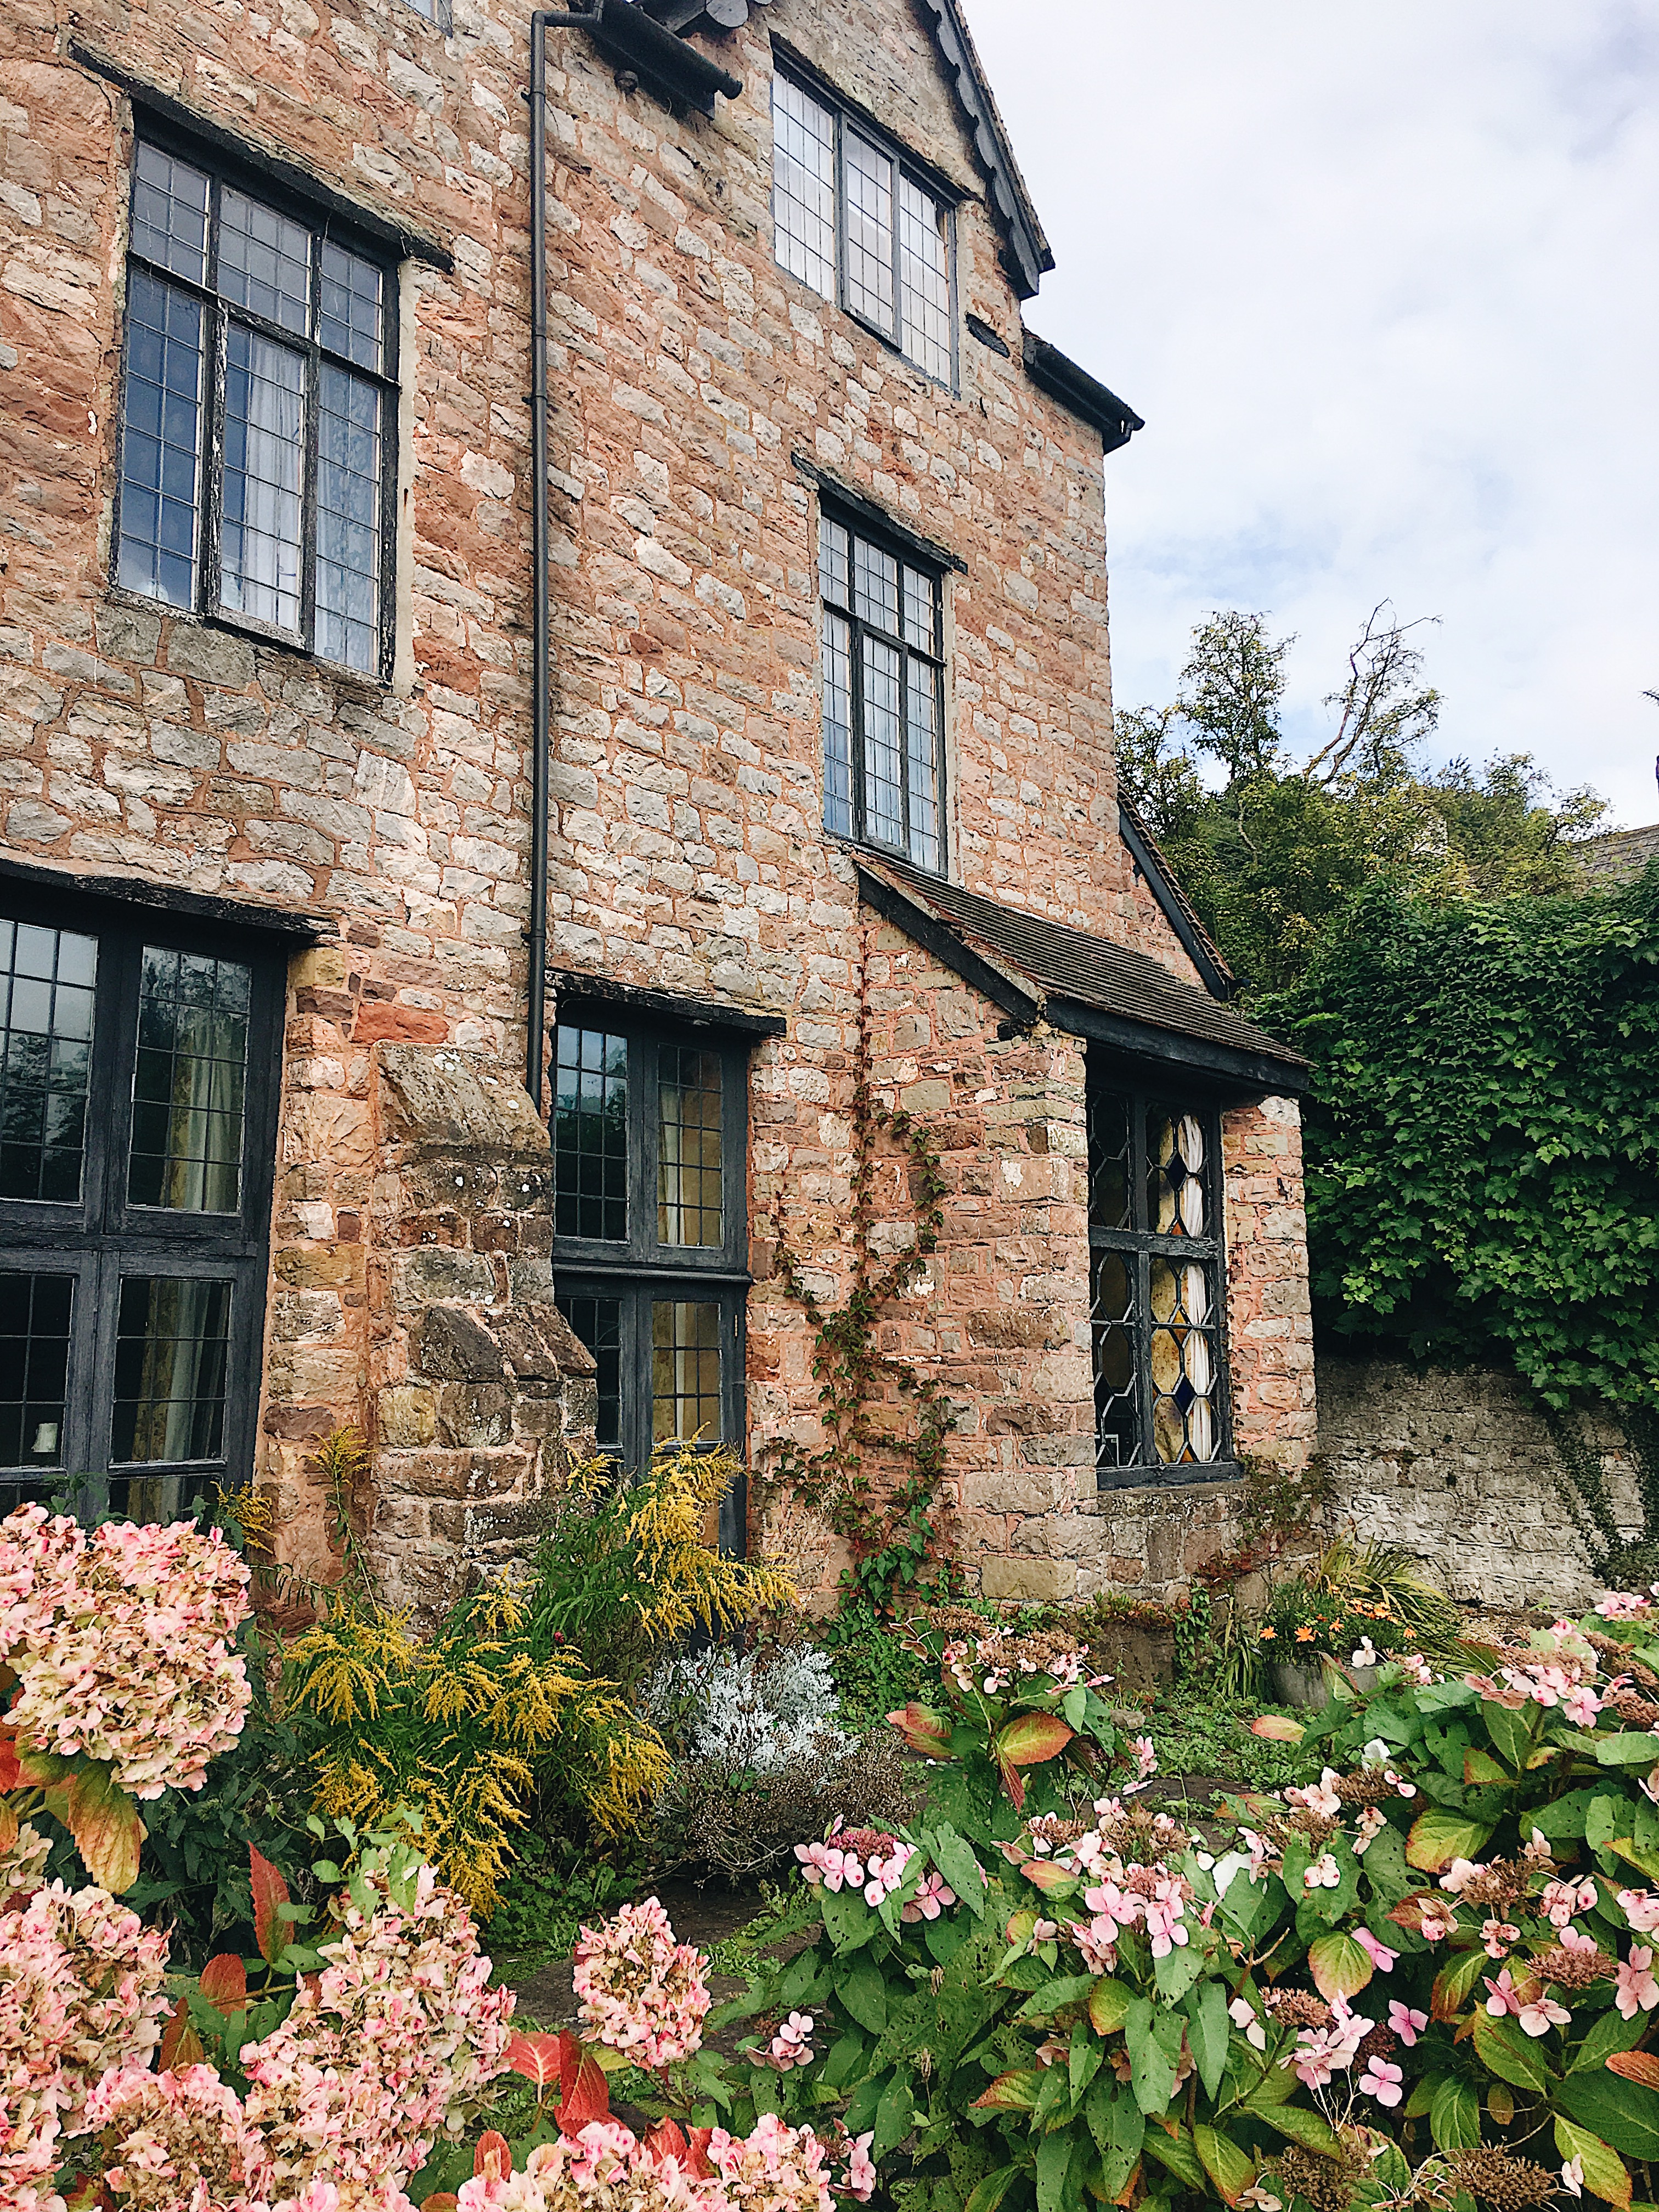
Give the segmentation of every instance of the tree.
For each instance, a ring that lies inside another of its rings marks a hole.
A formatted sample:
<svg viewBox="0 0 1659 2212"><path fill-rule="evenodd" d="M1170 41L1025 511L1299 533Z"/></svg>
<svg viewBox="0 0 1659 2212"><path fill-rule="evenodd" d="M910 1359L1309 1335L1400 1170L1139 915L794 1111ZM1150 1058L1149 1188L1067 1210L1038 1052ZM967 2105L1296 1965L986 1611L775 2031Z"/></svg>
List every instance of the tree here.
<svg viewBox="0 0 1659 2212"><path fill-rule="evenodd" d="M1336 714L1334 732L1299 768L1290 757L1280 721L1291 637L1271 638L1265 613L1214 610L1197 626L1173 702L1127 710L1116 717L1120 786L1143 812L1210 933L1250 990L1279 990L1293 982L1364 884L1385 878L1406 893L1431 897L1547 896L1577 887L1571 843L1595 824L1604 805L1585 788L1558 794L1528 755L1500 756L1479 771L1461 759L1431 775L1419 771L1414 757L1438 726L1440 694L1421 682L1424 654L1410 636L1423 623L1400 623L1386 601L1373 609L1348 657L1347 675L1324 702Z"/></svg>

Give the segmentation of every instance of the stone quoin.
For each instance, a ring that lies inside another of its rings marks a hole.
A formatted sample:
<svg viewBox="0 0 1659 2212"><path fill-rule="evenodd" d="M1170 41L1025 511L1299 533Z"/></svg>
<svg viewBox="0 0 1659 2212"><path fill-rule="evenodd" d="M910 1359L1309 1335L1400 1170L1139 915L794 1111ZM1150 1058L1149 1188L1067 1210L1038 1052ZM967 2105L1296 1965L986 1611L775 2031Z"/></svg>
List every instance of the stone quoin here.
<svg viewBox="0 0 1659 2212"><path fill-rule="evenodd" d="M951 1401L943 1525L972 1587L1008 1599L1167 1588L1235 1536L1243 1464L1306 1465L1316 1429L1295 1054L1237 1014L1226 971L1114 780L1103 460L1143 428L1123 401L1024 327L1049 252L955 0L600 0L544 24L544 202L532 210L530 9L523 4L15 0L0 32L0 951L9 1019L0 1097L0 1492L44 1497L98 1476L141 1518L251 1479L270 1495L283 1554L326 1571L330 1518L315 1453L343 1425L369 1447L359 1506L387 1595L424 1613L526 1540L576 1454L722 1436L760 1473L780 1442L819 1443L812 1334L776 1267L779 1237L822 1297L845 1288L860 1054L876 1098L911 1113L943 1164L942 1237L878 1333ZM538 843L532 297L547 313L545 1018L528 1052ZM824 1601L845 1554L805 1504L752 1487L722 1538L787 1559ZM877 1146L877 1247L902 1249L917 1216L900 1153Z"/></svg>

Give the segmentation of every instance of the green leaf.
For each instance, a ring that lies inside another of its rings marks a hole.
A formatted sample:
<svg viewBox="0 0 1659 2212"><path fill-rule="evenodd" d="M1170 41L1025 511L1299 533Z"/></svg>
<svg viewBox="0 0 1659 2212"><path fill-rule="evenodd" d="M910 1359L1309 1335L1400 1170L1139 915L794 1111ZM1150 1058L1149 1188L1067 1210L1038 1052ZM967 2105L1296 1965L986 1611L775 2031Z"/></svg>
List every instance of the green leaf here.
<svg viewBox="0 0 1659 2212"><path fill-rule="evenodd" d="M1073 2027L1067 2069L1073 2104L1077 2106L1103 2062L1105 2054L1102 2044L1091 2035L1087 2021L1080 2021Z"/></svg>
<svg viewBox="0 0 1659 2212"><path fill-rule="evenodd" d="M1097 2033L1104 2038L1123 2027L1133 1999L1132 1992L1124 1985L1109 1977L1103 1977L1095 1982L1088 2001L1089 2018Z"/></svg>
<svg viewBox="0 0 1659 2212"><path fill-rule="evenodd" d="M818 2078L825 2087L834 2089L842 2089L853 2080L869 2046L865 2039L854 2031L842 2036L832 2045Z"/></svg>
<svg viewBox="0 0 1659 2212"><path fill-rule="evenodd" d="M1603 2070L1570 2073L1555 2091L1555 2111L1579 2123L1623 2154L1648 2161L1659 2160L1659 2093Z"/></svg>
<svg viewBox="0 0 1659 2212"><path fill-rule="evenodd" d="M988 1892L986 1879L969 1844L955 1828L942 1826L925 1832L924 1840L934 1864L957 1895L975 1917L982 1916Z"/></svg>
<svg viewBox="0 0 1659 2212"><path fill-rule="evenodd" d="M1192 2139L1176 2125L1174 2134L1156 2122L1147 2130L1144 2145L1144 2153L1156 2160L1190 2188L1203 2189L1206 2173Z"/></svg>
<svg viewBox="0 0 1659 2212"><path fill-rule="evenodd" d="M1425 1872L1443 1872L1457 1856L1474 1860L1492 1835L1492 1826L1442 1807L1431 1807L1418 1816L1410 1832L1406 1854L1409 1864Z"/></svg>
<svg viewBox="0 0 1659 2212"><path fill-rule="evenodd" d="M1141 2111L1150 2116L1167 2110L1172 2098L1180 2054L1182 2016L1162 2011L1155 2014L1148 2000L1138 1999L1131 2004L1126 2021L1126 2037L1131 2063L1131 2085Z"/></svg>
<svg viewBox="0 0 1659 2212"><path fill-rule="evenodd" d="M1208 2125L1195 2123L1192 2130L1193 2140L1203 2168L1225 2203L1231 2207L1255 2179L1255 2166L1249 2155L1229 2138Z"/></svg>
<svg viewBox="0 0 1659 2212"><path fill-rule="evenodd" d="M1231 2024L1228 2016L1226 1987L1220 1981L1206 1979L1189 2009L1191 2044L1200 2081L1207 2096L1213 2101L1218 2093L1230 2048Z"/></svg>
<svg viewBox="0 0 1659 2212"><path fill-rule="evenodd" d="M1038 2141L1036 2154L1036 2200L1039 2212L1062 2212L1065 2179L1070 2162L1073 2144L1069 2134L1062 2129L1045 2136Z"/></svg>
<svg viewBox="0 0 1659 2212"><path fill-rule="evenodd" d="M1528 2037L1513 2019L1493 2017L1483 2008L1475 2013L1473 2038L1475 2052L1491 2072L1507 2083L1540 2096L1547 2093L1553 2078L1536 2040Z"/></svg>
<svg viewBox="0 0 1659 2212"><path fill-rule="evenodd" d="M1021 2021L1050 2018L1066 2006L1088 1999L1097 1985L1097 1977L1086 1974L1054 1977L1044 1982L1026 2001L1015 2016Z"/></svg>
<svg viewBox="0 0 1659 2212"><path fill-rule="evenodd" d="M1404 1835L1390 1823L1376 1834L1364 1853L1361 1864L1373 1896L1387 1905L1394 1905L1416 1887L1406 1859Z"/></svg>
<svg viewBox="0 0 1659 2212"><path fill-rule="evenodd" d="M1206 1954L1194 1942L1172 1948L1169 1953L1153 1962L1154 1982L1160 1995L1170 2005L1179 2001L1206 1971Z"/></svg>
<svg viewBox="0 0 1659 2212"><path fill-rule="evenodd" d="M1437 2148L1443 2151L1478 2148L1480 2141L1480 2121L1479 2100L1472 2086L1456 2077L1446 2076L1437 2085L1431 2102L1430 2115L1431 2135Z"/></svg>
<svg viewBox="0 0 1659 2212"><path fill-rule="evenodd" d="M1621 1732L1595 1739L1595 1755L1598 1764L1605 1767L1650 1766L1659 1763L1659 1737L1650 1732Z"/></svg>
<svg viewBox="0 0 1659 2212"><path fill-rule="evenodd" d="M1482 1701L1480 1715L1494 1748L1513 1774L1522 1771L1536 1741L1531 1717L1541 1714L1541 1709L1529 1704L1519 1709L1509 1709L1493 1701Z"/></svg>
<svg viewBox="0 0 1659 2212"><path fill-rule="evenodd" d="M1316 1987L1326 2000L1351 1996L1367 1986L1376 1972L1370 1956L1358 1942L1345 1933L1332 1932L1318 1937L1309 1946L1308 1962Z"/></svg>
<svg viewBox="0 0 1659 2212"><path fill-rule="evenodd" d="M1007 2165L983 2177L970 2191L963 2212L997 2212L1009 2190L1020 2177L1021 2168L1016 2165Z"/></svg>
<svg viewBox="0 0 1659 2212"><path fill-rule="evenodd" d="M1122 2192L1141 2155L1147 2122L1133 2095L1109 2075L1102 2074L1090 2089L1085 2106L1086 2121L1102 2159L1104 2192L1108 2201L1115 2200Z"/></svg>
<svg viewBox="0 0 1659 2212"><path fill-rule="evenodd" d="M836 1979L836 1994L844 2008L860 2026L876 2034L881 2033L887 2025L886 1989L882 1972L872 1959L866 1955L857 1959L852 1966Z"/></svg>
<svg viewBox="0 0 1659 2212"><path fill-rule="evenodd" d="M1628 2021L1611 2008L1597 2019L1568 2062L1567 2073L1571 2074L1604 2067L1609 2057L1635 2048L1650 2025L1649 2015L1639 2012Z"/></svg>
<svg viewBox="0 0 1659 2212"><path fill-rule="evenodd" d="M1477 1747L1472 1747L1466 1752L1464 1759L1463 1778L1466 1784L1476 1786L1498 1785L1515 1787L1516 1778L1491 1754Z"/></svg>
<svg viewBox="0 0 1659 2212"><path fill-rule="evenodd" d="M1555 2142L1564 2162L1576 2157L1580 2160L1584 2183L1597 2196L1615 2205L1628 2209L1632 2194L1632 2179L1615 2151L1597 2136L1568 2118L1557 2115L1554 2120Z"/></svg>
<svg viewBox="0 0 1659 2212"><path fill-rule="evenodd" d="M1291 2140L1308 2149L1328 2155L1336 2155L1340 2149L1338 2139L1328 2122L1320 2114L1306 2107L1290 2103L1275 2106L1258 2106L1252 2099L1245 2100L1243 2108L1256 2114Z"/></svg>
<svg viewBox="0 0 1659 2212"><path fill-rule="evenodd" d="M1448 2022L1456 2019L1483 1970L1491 1965L1483 1949L1477 1948L1455 1955L1436 1977L1431 1992L1431 2010L1433 2018Z"/></svg>
<svg viewBox="0 0 1659 2212"><path fill-rule="evenodd" d="M866 1944L881 1927L879 1918L865 1905L861 1895L820 1891L819 1904L824 1924L836 1954L842 1956Z"/></svg>
<svg viewBox="0 0 1659 2212"><path fill-rule="evenodd" d="M898 2145L910 2131L915 2123L915 2105L908 2081L902 2073L896 2073L879 2098L875 2116L874 2139L870 2155L878 2161Z"/></svg>

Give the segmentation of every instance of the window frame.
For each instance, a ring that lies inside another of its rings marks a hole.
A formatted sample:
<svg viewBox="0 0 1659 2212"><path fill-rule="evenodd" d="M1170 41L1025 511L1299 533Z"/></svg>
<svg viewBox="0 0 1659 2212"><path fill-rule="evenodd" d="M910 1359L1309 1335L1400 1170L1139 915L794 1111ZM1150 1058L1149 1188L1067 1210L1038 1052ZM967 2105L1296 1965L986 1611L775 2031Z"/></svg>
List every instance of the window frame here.
<svg viewBox="0 0 1659 2212"><path fill-rule="evenodd" d="M945 708L947 685L945 568L905 538L821 494L818 507L819 543L815 556L815 586L819 611L820 767L823 781L823 811L825 831L877 854L893 856L927 874L948 878L951 843L948 828L949 787ZM899 653L898 750L902 773L903 842L892 845L869 832L866 774L864 654L860 641L866 635ZM936 862L931 866L916 858L910 847L912 798L908 742L908 672L911 660L922 661L933 670L938 827ZM823 621L831 613L847 623L849 634L849 830L842 831L827 819L830 794L825 744L828 720ZM890 635L856 613L855 546L860 538L899 562L899 635ZM930 653L911 644L903 634L903 571L907 568L928 578L933 595L934 650ZM826 521L848 532L848 594L846 605L838 605L824 595L821 534Z"/></svg>
<svg viewBox="0 0 1659 2212"><path fill-rule="evenodd" d="M259 1406L287 986L287 950L262 932L196 921L158 908L45 890L0 880L0 918L96 937L99 951L87 1097L87 1133L81 1198L76 1201L0 1198L0 1269L76 1277L60 1463L52 1468L0 1467L0 1498L41 1486L69 1492L85 1477L88 1499L99 1486L178 1480L183 1495L218 1480L229 1489L252 1475ZM238 1210L210 1215L134 1205L127 1193L142 955L145 945L234 961L252 970ZM124 1275L223 1279L232 1284L222 1451L209 1461L125 1462L112 1459L117 1310Z"/></svg>
<svg viewBox="0 0 1659 2212"><path fill-rule="evenodd" d="M620 1440L603 1447L632 1472L648 1465L653 1452L651 1307L666 1301L715 1305L720 1316L721 1442L742 1456L746 1444L746 1304L749 1289L747 1194L749 1066L755 1040L729 1030L640 1014L614 1004L565 998L551 1026L556 1086L558 1031L568 1027L622 1037L628 1042L627 1182L629 1235L621 1240L561 1234L558 1228L558 1130L554 1122L552 1270L556 1298L615 1298L621 1304ZM722 1242L716 1247L666 1245L658 1236L660 1053L665 1048L689 1048L718 1056L721 1070ZM739 1481L720 1510L720 1548L740 1557L745 1546L744 1486Z"/></svg>
<svg viewBox="0 0 1659 2212"><path fill-rule="evenodd" d="M1196 1485L1237 1480L1241 1472L1234 1448L1228 1328L1228 1275L1221 1098L1186 1081L1173 1085L1162 1075L1103 1065L1097 1050L1089 1052L1085 1090L1090 1126L1087 1153L1088 1277L1091 1392L1098 1389L1098 1329L1094 1310L1097 1267L1103 1252L1119 1253L1129 1265L1135 1318L1135 1406L1140 1455L1133 1464L1117 1465L1105 1459L1097 1398L1094 1426L1096 1482L1099 1492L1172 1485ZM1165 1463L1156 1457L1152 1415L1158 1393L1150 1371L1154 1328L1150 1283L1152 1263L1158 1258L1206 1267L1214 1316L1209 1330L1214 1349L1213 1402L1218 1449L1213 1460ZM1147 1110L1155 1107L1189 1115L1199 1122L1205 1139L1204 1193L1208 1233L1201 1237L1163 1235L1147 1225ZM1129 1109L1129 1182L1132 1228L1103 1228L1093 1220L1097 1160L1092 1132L1092 1103L1101 1094L1125 1101Z"/></svg>
<svg viewBox="0 0 1659 2212"><path fill-rule="evenodd" d="M961 321L958 291L957 212L963 195L941 173L911 153L866 115L853 111L833 87L801 66L778 61L773 72L829 114L834 125L835 290L831 303L932 384L956 397L960 395ZM944 210L950 353L949 377L942 378L907 350L903 342L903 258L897 184L902 174ZM893 166L892 262L894 327L890 331L852 303L849 280L846 142L849 131ZM777 254L778 218L775 163L769 191L774 264L819 301L826 297L805 278L796 277Z"/></svg>
<svg viewBox="0 0 1659 2212"><path fill-rule="evenodd" d="M383 687L391 682L394 653L400 374L399 260L385 245L259 171L147 112L131 129L122 341L115 416L114 483L109 558L109 587L133 603L286 647L352 681ZM131 271L135 269L192 297L203 309L203 382L198 430L195 599L188 609L119 581L131 329ZM300 574L301 626L295 631L224 605L222 600L226 390L228 331L233 322L305 359L305 422L301 465ZM324 363L375 386L380 394L379 515L380 564L374 666L365 671L330 657L315 645L319 400ZM216 288L222 194L228 188L303 227L309 235L307 334L300 334L226 298ZM178 273L143 252L134 242L133 205L138 183L138 148L146 144L203 173L209 185L204 283ZM379 269L382 276L380 331L382 366L377 371L322 345L319 300L325 243L334 244Z"/></svg>

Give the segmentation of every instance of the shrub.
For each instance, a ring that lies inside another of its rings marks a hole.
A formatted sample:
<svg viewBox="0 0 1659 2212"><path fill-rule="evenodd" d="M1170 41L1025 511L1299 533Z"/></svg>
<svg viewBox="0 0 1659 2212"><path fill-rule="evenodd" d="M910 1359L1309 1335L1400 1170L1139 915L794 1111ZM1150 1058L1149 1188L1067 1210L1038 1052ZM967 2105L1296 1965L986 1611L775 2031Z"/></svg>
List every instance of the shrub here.
<svg viewBox="0 0 1659 2212"><path fill-rule="evenodd" d="M853 1726L866 1726L881 1720L888 1711L924 1694L927 1677L926 1665L898 1628L866 1597L847 1595L835 1614L819 1626L817 1634L829 1657L845 1718Z"/></svg>
<svg viewBox="0 0 1659 2212"><path fill-rule="evenodd" d="M740 1655L718 1648L666 1662L645 1683L640 1708L678 1753L688 1758L713 1760L759 1775L775 1774L815 1752L843 1752L850 1741L837 1723L836 1690L827 1655L810 1646L795 1645L763 1655Z"/></svg>
<svg viewBox="0 0 1659 2212"><path fill-rule="evenodd" d="M610 1681L592 1676L576 1655L544 1658L538 1650L529 1600L509 1588L492 1587L456 1605L429 1641L411 1637L403 1620L367 1596L343 1595L289 1654L283 1705L304 1747L319 1811L363 1826L383 1825L397 1807L414 1809L423 1848L440 1874L482 1915L490 1912L538 1772L555 1766L601 1836L629 1832L668 1774L668 1757L655 1733L637 1719Z"/></svg>
<svg viewBox="0 0 1659 2212"><path fill-rule="evenodd" d="M800 1837L823 1833L837 1821L853 1828L896 1826L913 1815L920 1796L915 1778L892 1731L883 1729L849 1740L825 1738L792 1756L788 1763L761 1773L716 1757L694 1758L678 1763L656 1802L654 1841L658 1855L670 1864L713 1868L734 1882L751 1880L786 1862Z"/></svg>

